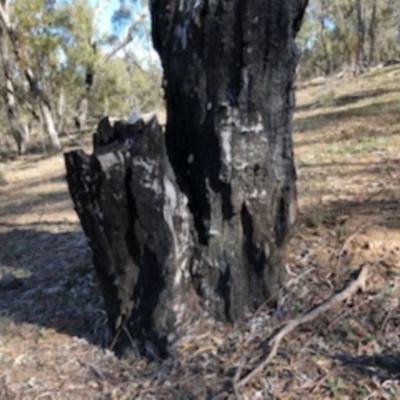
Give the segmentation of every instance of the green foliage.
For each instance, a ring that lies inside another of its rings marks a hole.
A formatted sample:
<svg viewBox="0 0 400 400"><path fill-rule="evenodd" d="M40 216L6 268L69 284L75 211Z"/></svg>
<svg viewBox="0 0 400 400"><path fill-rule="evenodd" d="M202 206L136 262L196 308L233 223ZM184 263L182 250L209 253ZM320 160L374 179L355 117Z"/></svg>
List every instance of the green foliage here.
<svg viewBox="0 0 400 400"><path fill-rule="evenodd" d="M18 39L19 44L29 56L31 64L35 70L40 69L42 73L46 66L53 66L57 63L56 56L56 52L60 42L58 37L53 33L57 28L51 7L49 7L47 0L21 0L12 3L12 14L14 23L17 27Z"/></svg>
<svg viewBox="0 0 400 400"><path fill-rule="evenodd" d="M92 94L93 114L97 116L104 114L110 114L114 116L123 117L130 113L132 109L137 108L144 112L159 109L162 105L160 93L160 71L154 67L144 70L134 65L130 64L127 60L121 58L117 58L106 63L99 64L97 71L97 76Z"/></svg>
<svg viewBox="0 0 400 400"><path fill-rule="evenodd" d="M121 1L121 5L112 19L113 32L104 33L98 23L100 9L96 9L95 2L88 0L14 0L9 3L10 21L15 30L18 46L23 54L24 66L10 54L15 93L21 120L28 122L32 119L30 108L38 113L37 106L24 77L24 68L29 67L34 73L39 85L50 101L54 119L60 118L55 123L65 129L74 129L73 119L79 99L84 95L89 98L89 118L97 117L106 113L115 116L125 117L134 108L146 112L162 107L161 88L161 71L159 66L147 62L143 65L127 51L112 52L113 48L119 46L124 40L125 32L130 32L128 43L133 39L142 46L149 47L150 41L149 19L143 8L147 2L143 0L135 0ZM1 89L0 107L4 108L5 86ZM88 88L87 77L88 71L94 76L93 84ZM58 105L63 97L63 109Z"/></svg>
<svg viewBox="0 0 400 400"><path fill-rule="evenodd" d="M357 17L357 0L338 0L334 1L322 0L310 0L305 20L297 41L303 54L299 72L301 78L310 78L315 76L341 72L346 69L356 71L358 67L364 68L369 66L373 66L390 59L398 58L400 47L400 38L398 26L398 22L400 15L400 0L358 0L361 8L361 21Z"/></svg>

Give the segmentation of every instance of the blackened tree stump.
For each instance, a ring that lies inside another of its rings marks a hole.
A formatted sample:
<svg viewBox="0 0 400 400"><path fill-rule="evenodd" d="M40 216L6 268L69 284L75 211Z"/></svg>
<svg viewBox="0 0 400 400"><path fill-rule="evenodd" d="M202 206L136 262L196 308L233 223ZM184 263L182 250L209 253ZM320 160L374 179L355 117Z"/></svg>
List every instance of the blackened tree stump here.
<svg viewBox="0 0 400 400"><path fill-rule="evenodd" d="M282 284L285 246L296 216L296 195L291 123L294 104L294 76L298 58L294 42L307 0L153 0L151 4L153 41L162 61L167 109L167 122L165 135L155 119L146 124L140 120L133 124L119 122L111 126L107 118L102 120L94 137L94 153L89 156L80 151L66 154L67 177L71 195L93 253L95 267L102 284L109 321L118 348L122 351L134 340L144 352L150 348L159 355L166 356L169 341L174 340L192 319L205 315L227 322L235 321L266 303L275 304Z"/></svg>

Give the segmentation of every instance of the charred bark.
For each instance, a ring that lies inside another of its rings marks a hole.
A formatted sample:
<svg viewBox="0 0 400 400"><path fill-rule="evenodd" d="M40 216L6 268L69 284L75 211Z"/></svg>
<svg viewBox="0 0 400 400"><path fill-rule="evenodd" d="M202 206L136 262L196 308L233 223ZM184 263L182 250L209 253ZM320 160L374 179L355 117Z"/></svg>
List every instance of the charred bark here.
<svg viewBox="0 0 400 400"><path fill-rule="evenodd" d="M140 352L151 356L150 345L154 344L153 354L165 355L167 338L177 333L186 309L195 297L188 284L190 255L193 250L190 232L190 217L186 205L187 201L176 185L174 175L166 156L163 131L154 119L146 125L140 120L135 124L117 123L113 128L106 117L100 124L98 132L94 137L94 152L91 157L80 151L65 154L69 189L85 233L93 252L94 264L102 285L109 323L119 350L129 344L131 336L139 340Z"/></svg>
<svg viewBox="0 0 400 400"><path fill-rule="evenodd" d="M154 119L147 126L140 120L133 124L119 122L112 128L107 119L101 122L94 138L94 154L89 156L80 151L66 154L67 178L71 195L94 255L94 264L102 284L111 329L119 348L124 349L132 338L138 339L144 352L152 342L157 355L166 355L168 342L181 333L192 319L207 315L228 322L237 320L266 303L275 305L282 283L285 248L296 214L296 196L291 124L294 105L294 75L297 59L294 42L307 2L302 0L244 0L186 1L154 0L152 4L153 40L162 60L167 108L167 123L165 136Z"/></svg>
<svg viewBox="0 0 400 400"><path fill-rule="evenodd" d="M293 83L297 57L294 39L306 5L306 1L244 1L176 1L156 0L152 2L153 41L162 61L167 108L166 140L168 155L176 175L180 189L188 196L190 212L193 216L198 252L192 271L192 279L203 302L213 316L230 322L256 309L267 301L274 304L282 282L284 247L296 215L295 169L293 160L291 123L294 104Z"/></svg>

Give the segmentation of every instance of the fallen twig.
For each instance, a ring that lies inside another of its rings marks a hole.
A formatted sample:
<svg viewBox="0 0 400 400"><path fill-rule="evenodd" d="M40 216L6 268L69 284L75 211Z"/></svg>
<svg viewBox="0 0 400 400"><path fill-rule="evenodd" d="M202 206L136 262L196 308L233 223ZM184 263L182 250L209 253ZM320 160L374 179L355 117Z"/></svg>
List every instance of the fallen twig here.
<svg viewBox="0 0 400 400"><path fill-rule="evenodd" d="M236 392L240 387L245 385L266 367L276 355L280 344L284 337L301 325L312 321L320 315L339 303L356 293L358 289L364 290L369 268L366 264L361 270L357 278L353 281L343 290L337 293L321 304L302 315L289 321L273 334L269 341L270 350L266 358L255 368L242 378L239 375L235 377L234 387Z"/></svg>

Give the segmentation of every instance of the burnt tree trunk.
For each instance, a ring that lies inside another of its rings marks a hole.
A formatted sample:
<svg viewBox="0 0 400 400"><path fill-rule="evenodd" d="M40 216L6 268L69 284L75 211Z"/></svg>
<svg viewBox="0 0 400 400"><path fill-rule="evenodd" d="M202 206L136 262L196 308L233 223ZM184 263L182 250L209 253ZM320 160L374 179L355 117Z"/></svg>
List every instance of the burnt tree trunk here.
<svg viewBox="0 0 400 400"><path fill-rule="evenodd" d="M162 59L167 107L167 123L165 136L154 119L146 125L141 121L131 124L121 122L112 127L106 118L100 123L94 142L94 153L90 156L78 151L66 154L67 177L71 194L94 255L94 263L103 288L108 317L118 348L122 349L136 338L148 352L150 342L159 355L166 354L168 342L181 333L194 318L209 316L228 322L235 321L266 303L275 305L282 282L285 245L296 216L296 196L291 124L294 105L294 75L297 59L294 38L299 28L307 0L213 0L204 1L152 0L151 5L154 44Z"/></svg>
<svg viewBox="0 0 400 400"><path fill-rule="evenodd" d="M260 0L178 1L156 0L152 2L153 30L153 41L163 63L167 110L166 142L168 154L180 188L188 196L190 212L193 216L198 253L192 273L192 278L198 292L214 316L231 321L257 308L267 300L274 300L281 284L283 247L295 218L296 203L291 121L294 104L293 81L297 60L294 38L305 4L297 0Z"/></svg>

